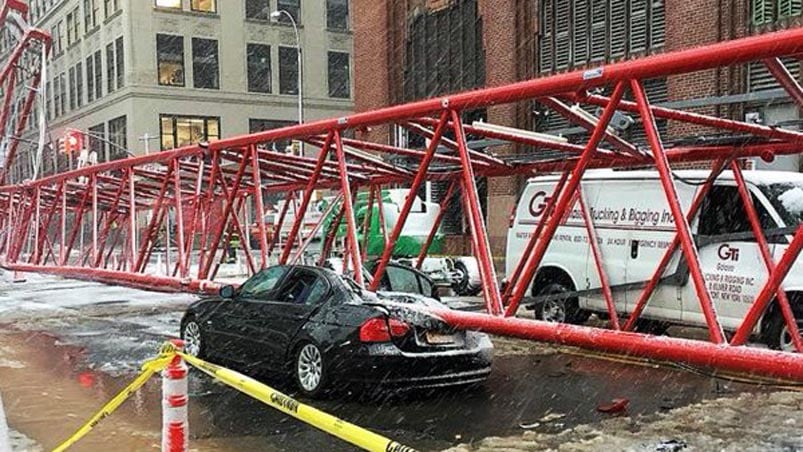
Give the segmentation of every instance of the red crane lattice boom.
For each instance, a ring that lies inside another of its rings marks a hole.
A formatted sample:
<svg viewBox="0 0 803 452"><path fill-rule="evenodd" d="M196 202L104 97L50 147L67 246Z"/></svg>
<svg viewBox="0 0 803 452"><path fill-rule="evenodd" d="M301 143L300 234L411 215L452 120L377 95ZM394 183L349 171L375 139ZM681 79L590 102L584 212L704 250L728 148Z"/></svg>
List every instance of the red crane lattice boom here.
<svg viewBox="0 0 803 452"><path fill-rule="evenodd" d="M759 61L765 63L792 100L803 108L803 92L779 59L803 55L803 29L795 29L722 43L375 110L95 165L0 189L0 254L4 268L124 284L156 290L211 291L219 285L213 281L225 256L221 249L235 232L245 237L244 213L253 203L259 220L265 212L265 194L286 196L277 224L280 231L290 207L296 214L284 247L278 248L279 233L269 238L260 220L259 256L244 243L249 272L255 272L273 262L298 262L311 236L302 237L303 218L315 190L329 189L341 200L331 211L347 225L345 259L361 284L363 245L358 238L354 202L357 191L366 190L372 203L379 201L382 186L405 184L415 194L426 180L450 181L449 197L459 191L468 222L471 247L479 263L487 314L441 312L443 318L457 326L513 336L803 381L803 355L743 346L770 302L777 300L790 331L797 332L794 316L781 285L803 246L803 228L797 230L781 260L773 262L735 159L803 153L802 132L652 105L644 91L643 80ZM588 235L596 233L579 187L583 173L592 168L646 167L657 168L677 232L627 320L618 318L605 273L605 258L598 249L591 249L611 319L610 328L563 325L513 318L563 217L579 203ZM705 282L689 226L714 178L700 188L689 210L682 210L669 166L685 162L711 162L714 176L728 166L734 172L753 231L759 241L769 278L733 338L728 342ZM562 176L504 292L500 292L475 181L477 177L529 176L558 171ZM709 331L710 342L653 336L631 332L669 262L678 250L683 254ZM585 143L567 143L534 135L462 124L461 113L468 110L536 100L590 132ZM655 124L657 118L754 136L754 140L740 145L689 145L666 148ZM344 136L345 132L396 124L430 141L425 149L411 149ZM638 146L607 130L616 111L637 115L646 133L648 148ZM176 240L177 258L172 262L167 252L164 275L155 274L151 260L169 218L176 218ZM394 227L386 233L386 245L369 288L375 290L414 202L408 195ZM506 141L526 150L526 155L513 158L471 150L465 134ZM296 139L319 149L317 156L300 156L270 150L270 143ZM602 107L601 117L592 120L568 108L569 103ZM331 228L324 232L323 258L329 252L334 235ZM76 248L76 238L88 228L91 239ZM589 93L591 89L613 87L611 96ZM382 157L406 158L409 164L392 164ZM629 91L634 100L623 100Z"/></svg>

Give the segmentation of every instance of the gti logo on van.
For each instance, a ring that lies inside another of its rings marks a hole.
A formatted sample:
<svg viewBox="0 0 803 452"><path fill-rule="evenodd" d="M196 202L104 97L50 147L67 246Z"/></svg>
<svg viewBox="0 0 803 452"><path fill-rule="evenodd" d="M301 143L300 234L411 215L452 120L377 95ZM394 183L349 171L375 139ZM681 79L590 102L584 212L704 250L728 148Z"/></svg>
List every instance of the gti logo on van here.
<svg viewBox="0 0 803 452"><path fill-rule="evenodd" d="M725 260L738 261L739 259L739 248L732 248L727 244L722 244L718 249L718 256L721 260Z"/></svg>
<svg viewBox="0 0 803 452"><path fill-rule="evenodd" d="M529 208L530 214L534 217L539 217L544 211L550 199L546 192L542 191L537 191L533 196L529 204Z"/></svg>

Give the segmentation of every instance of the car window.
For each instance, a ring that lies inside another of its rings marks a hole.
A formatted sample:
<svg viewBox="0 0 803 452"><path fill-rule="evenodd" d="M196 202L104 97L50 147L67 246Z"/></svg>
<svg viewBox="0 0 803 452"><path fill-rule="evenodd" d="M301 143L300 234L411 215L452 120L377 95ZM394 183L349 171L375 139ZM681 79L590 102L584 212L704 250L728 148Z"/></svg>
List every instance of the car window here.
<svg viewBox="0 0 803 452"><path fill-rule="evenodd" d="M282 266L274 266L261 271L250 278L241 286L238 295L247 298L266 299L272 295L287 272L288 267Z"/></svg>
<svg viewBox="0 0 803 452"><path fill-rule="evenodd" d="M416 293L421 293L416 273L410 269L391 265L387 267L386 271L390 284L391 290L395 292Z"/></svg>
<svg viewBox="0 0 803 452"><path fill-rule="evenodd" d="M418 275L418 277L421 289L421 293L426 296L432 296L433 292L433 287L431 283L428 279L421 275Z"/></svg>
<svg viewBox="0 0 803 452"><path fill-rule="evenodd" d="M325 279L313 272L303 269L298 269L288 276L277 297L278 301L287 303L315 305L323 301L328 291L329 287Z"/></svg>
<svg viewBox="0 0 803 452"><path fill-rule="evenodd" d="M699 235L714 236L720 235L752 232L751 226L736 186L715 186L710 189L705 201L700 218ZM773 229L779 227L765 207L753 194L752 199L763 230ZM753 237L743 240L746 241L755 241Z"/></svg>

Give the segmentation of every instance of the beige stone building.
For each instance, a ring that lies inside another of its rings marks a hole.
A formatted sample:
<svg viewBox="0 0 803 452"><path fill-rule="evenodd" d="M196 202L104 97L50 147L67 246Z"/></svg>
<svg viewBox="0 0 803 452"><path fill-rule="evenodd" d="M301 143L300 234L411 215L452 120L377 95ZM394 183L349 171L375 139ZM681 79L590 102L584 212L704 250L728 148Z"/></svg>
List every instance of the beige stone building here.
<svg viewBox="0 0 803 452"><path fill-rule="evenodd" d="M41 96L37 108L44 108L53 142L71 128L87 133L87 146L97 152L98 162L127 156L127 151L137 155L201 141L238 135L296 122L298 95L296 37L289 15L297 20L302 56L304 121L346 114L353 109L353 68L349 0L289 0L30 0L30 12L33 25L53 32L53 48L44 85L47 96ZM30 145L23 145L12 174L12 180L21 180L31 173ZM69 162L52 147L45 154L42 173L52 173L57 164L62 171ZM271 11L286 11L272 18ZM32 126L28 138L36 136Z"/></svg>

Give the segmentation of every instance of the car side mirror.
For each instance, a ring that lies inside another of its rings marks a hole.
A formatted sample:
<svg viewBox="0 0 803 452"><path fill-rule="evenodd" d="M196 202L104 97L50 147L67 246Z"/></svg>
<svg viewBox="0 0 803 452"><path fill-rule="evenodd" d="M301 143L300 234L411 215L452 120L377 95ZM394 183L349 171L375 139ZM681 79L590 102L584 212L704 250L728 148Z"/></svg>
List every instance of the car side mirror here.
<svg viewBox="0 0 803 452"><path fill-rule="evenodd" d="M230 299L234 298L235 292L235 288L231 285L227 285L222 287L219 291L220 298L221 297L226 299Z"/></svg>

